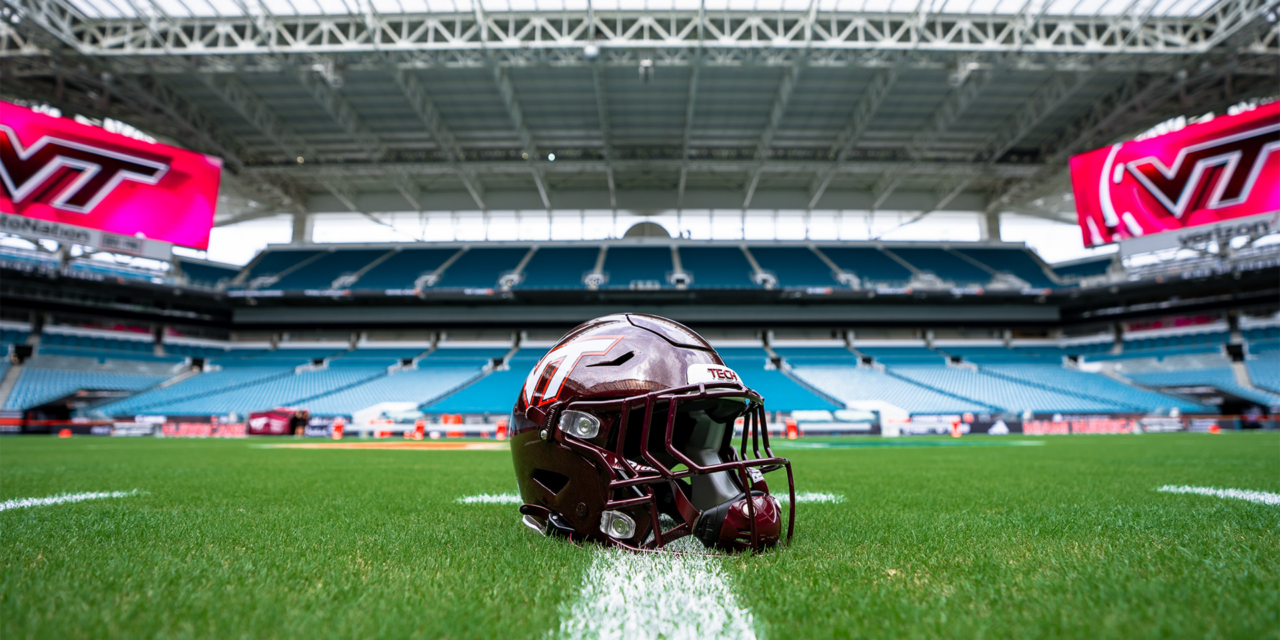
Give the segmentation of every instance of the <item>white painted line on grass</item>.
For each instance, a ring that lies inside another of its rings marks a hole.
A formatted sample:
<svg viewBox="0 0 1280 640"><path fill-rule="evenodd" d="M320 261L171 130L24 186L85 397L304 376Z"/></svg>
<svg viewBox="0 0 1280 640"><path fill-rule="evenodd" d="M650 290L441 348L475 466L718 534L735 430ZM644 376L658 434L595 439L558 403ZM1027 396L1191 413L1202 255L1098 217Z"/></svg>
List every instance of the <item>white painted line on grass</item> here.
<svg viewBox="0 0 1280 640"><path fill-rule="evenodd" d="M843 495L830 493L816 492L797 492L796 497L796 503L825 503L836 504L843 503L845 499ZM779 501L784 503L789 501L789 495L785 493L773 494Z"/></svg>
<svg viewBox="0 0 1280 640"><path fill-rule="evenodd" d="M577 598L560 606L561 624L551 637L568 640L654 638L679 639L756 639L753 616L737 599L716 559L703 555L680 555L657 553L637 553L614 549L597 548Z"/></svg>
<svg viewBox="0 0 1280 640"><path fill-rule="evenodd" d="M9 500L0 504L0 511L18 508L22 508L79 502L88 500L108 498L122 498L139 494L138 489L127 492L93 492L70 494L63 494L42 498L29 498Z"/></svg>
<svg viewBox="0 0 1280 640"><path fill-rule="evenodd" d="M1209 487L1201 487L1166 485L1156 489L1161 492L1185 494L1194 494L1233 499L1237 499L1274 506L1280 505L1280 494L1259 491L1231 489L1221 489Z"/></svg>
<svg viewBox="0 0 1280 640"><path fill-rule="evenodd" d="M480 494L477 495L461 497L456 500L457 504L523 504L523 500L520 497L513 494Z"/></svg>

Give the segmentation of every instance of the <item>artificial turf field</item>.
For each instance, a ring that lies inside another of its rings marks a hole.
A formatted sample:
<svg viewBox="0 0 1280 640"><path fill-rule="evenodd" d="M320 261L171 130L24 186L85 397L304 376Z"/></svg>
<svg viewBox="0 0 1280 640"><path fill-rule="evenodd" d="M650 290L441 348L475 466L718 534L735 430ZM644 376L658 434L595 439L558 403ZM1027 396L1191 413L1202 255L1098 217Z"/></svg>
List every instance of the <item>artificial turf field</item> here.
<svg viewBox="0 0 1280 640"><path fill-rule="evenodd" d="M515 490L508 452L264 449L266 441L21 437L0 439L0 501L73 492L139 490L136 496L0 511L0 634L7 640L28 637L343 637L556 638L596 551L539 537L522 526L510 504L456 504L458 497ZM1280 637L1280 506L1155 491L1168 484L1280 492L1280 434L1276 433L1186 434L851 441L889 446L810 448L780 443L777 449L794 461L798 490L840 494L843 503L799 503L795 544L760 556L715 559L760 638L1007 638Z"/></svg>

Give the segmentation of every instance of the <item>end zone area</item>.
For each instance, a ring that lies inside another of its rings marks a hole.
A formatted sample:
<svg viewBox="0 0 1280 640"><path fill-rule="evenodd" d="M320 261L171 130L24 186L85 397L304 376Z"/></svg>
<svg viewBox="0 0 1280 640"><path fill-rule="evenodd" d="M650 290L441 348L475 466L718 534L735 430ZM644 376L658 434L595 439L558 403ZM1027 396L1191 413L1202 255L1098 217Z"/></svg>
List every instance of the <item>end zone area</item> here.
<svg viewBox="0 0 1280 640"><path fill-rule="evenodd" d="M511 503L458 504L459 497L514 492L510 455L506 450L445 451L429 450L261 448L293 441L194 440L25 437L0 439L0 501L83 492L138 491L127 499L56 504L0 511L0 632L5 638L126 636L575 637L574 612L598 563L597 553L534 535L522 526ZM791 448L797 491L842 494L844 501L799 503L795 544L760 556L711 559L758 637L1250 637L1276 637L1280 586L1280 506L1157 490L1167 484L1280 493L1280 433L1181 434L1047 437L1041 446L964 446Z"/></svg>

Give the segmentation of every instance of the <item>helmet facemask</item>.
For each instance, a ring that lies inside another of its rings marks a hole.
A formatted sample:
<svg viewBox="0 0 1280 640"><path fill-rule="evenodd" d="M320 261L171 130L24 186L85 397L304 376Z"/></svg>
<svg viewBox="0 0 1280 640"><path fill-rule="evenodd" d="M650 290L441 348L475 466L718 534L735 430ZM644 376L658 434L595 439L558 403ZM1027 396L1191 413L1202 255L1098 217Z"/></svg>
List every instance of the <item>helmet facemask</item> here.
<svg viewBox="0 0 1280 640"><path fill-rule="evenodd" d="M786 468L791 499L786 538L790 540L794 524L794 484L789 460L774 456L770 448L762 398L739 383L709 383L669 389L621 399L573 402L547 411L544 433L610 471L599 538L630 549L658 549L683 536L694 535L706 546L728 551L759 550L775 545L781 537L780 509L764 482L764 474ZM741 419L743 429L738 451L733 448L735 423ZM596 422L601 428L591 437L591 428L578 429L583 420ZM667 515L677 525L664 530L659 515ZM618 535L631 530L632 536Z"/></svg>

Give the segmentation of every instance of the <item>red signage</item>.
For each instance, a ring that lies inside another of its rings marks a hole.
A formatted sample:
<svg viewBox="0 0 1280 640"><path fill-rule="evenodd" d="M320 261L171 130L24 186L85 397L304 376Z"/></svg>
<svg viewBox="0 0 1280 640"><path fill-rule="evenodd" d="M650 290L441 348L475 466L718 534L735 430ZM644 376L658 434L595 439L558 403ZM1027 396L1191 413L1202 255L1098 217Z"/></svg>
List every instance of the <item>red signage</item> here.
<svg viewBox="0 0 1280 640"><path fill-rule="evenodd" d="M170 243L200 249L207 249L216 203L222 160L166 145L138 140L63 118L47 116L13 104L0 101L0 211L33 219Z"/></svg>
<svg viewBox="0 0 1280 640"><path fill-rule="evenodd" d="M1145 140L1126 142L1073 157L1070 162L1071 177L1084 244L1090 247L1167 231L1172 231L1254 215L1280 211L1280 102L1274 102L1234 116L1224 116Z"/></svg>

